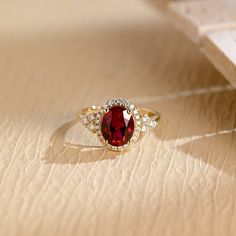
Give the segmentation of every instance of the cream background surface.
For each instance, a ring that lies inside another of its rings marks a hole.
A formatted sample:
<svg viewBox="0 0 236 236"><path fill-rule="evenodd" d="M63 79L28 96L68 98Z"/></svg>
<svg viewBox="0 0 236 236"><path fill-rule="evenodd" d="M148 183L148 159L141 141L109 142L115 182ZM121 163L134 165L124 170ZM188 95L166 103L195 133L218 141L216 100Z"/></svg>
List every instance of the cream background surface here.
<svg viewBox="0 0 236 236"><path fill-rule="evenodd" d="M146 2L130 0L126 1L70 1L49 2L15 1L1 2L0 13L0 175L0 235L45 235L78 235L82 236L93 235L109 236L114 235L156 235L235 235L236 167L236 138L235 134L236 92L198 50L198 48L170 26L159 12ZM140 141L130 152L115 154L108 151L77 147L64 147L63 143L66 139L78 144L95 145L97 140L79 125L72 126L77 113L81 108L93 104L101 104L109 98L117 96L127 98L140 105L158 109L163 116L159 127Z"/></svg>

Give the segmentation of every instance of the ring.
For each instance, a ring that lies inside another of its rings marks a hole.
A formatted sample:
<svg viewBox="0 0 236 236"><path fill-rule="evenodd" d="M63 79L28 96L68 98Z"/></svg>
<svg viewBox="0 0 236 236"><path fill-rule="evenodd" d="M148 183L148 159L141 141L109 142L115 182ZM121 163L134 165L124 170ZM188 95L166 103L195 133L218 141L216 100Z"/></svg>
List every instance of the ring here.
<svg viewBox="0 0 236 236"><path fill-rule="evenodd" d="M109 149L113 151L122 151L128 149L137 141L141 134L144 134L152 129L157 126L160 120L160 113L150 109L144 108L138 108L131 102L121 98L116 99L109 99L106 103L101 106L96 106L94 105L88 108L82 110L79 115L79 119L86 128L93 133L97 135L102 144Z"/></svg>

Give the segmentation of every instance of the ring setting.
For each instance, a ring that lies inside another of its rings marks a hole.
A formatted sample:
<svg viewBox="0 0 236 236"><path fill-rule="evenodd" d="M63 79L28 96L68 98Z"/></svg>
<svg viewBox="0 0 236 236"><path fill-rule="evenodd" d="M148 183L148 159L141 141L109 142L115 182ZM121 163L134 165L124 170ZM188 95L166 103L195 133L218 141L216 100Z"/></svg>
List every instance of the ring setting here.
<svg viewBox="0 0 236 236"><path fill-rule="evenodd" d="M102 144L109 149L113 151L121 151L126 150L131 148L141 135L146 133L156 127L159 122L160 118L160 114L153 110L145 108L137 108L134 104L129 101L122 98L116 98L112 99L109 99L106 103L101 106L93 106L86 108L81 111L79 115L79 119L86 128L93 133L97 135Z"/></svg>

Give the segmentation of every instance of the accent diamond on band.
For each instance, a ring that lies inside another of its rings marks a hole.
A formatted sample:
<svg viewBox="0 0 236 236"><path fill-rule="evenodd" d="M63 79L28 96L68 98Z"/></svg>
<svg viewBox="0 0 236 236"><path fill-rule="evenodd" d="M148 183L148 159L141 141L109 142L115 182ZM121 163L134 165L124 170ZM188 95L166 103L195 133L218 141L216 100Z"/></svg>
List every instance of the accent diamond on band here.
<svg viewBox="0 0 236 236"><path fill-rule="evenodd" d="M110 150L117 151L121 151L130 148L132 144L136 142L141 133L145 133L149 131L155 127L158 123L160 119L160 114L157 112L149 109L143 108L138 109L134 104L128 101L121 98L116 99L111 99L107 101L104 105L100 106L93 106L82 110L79 116L79 118L84 126L88 128L91 132L96 134L104 146L108 147Z"/></svg>

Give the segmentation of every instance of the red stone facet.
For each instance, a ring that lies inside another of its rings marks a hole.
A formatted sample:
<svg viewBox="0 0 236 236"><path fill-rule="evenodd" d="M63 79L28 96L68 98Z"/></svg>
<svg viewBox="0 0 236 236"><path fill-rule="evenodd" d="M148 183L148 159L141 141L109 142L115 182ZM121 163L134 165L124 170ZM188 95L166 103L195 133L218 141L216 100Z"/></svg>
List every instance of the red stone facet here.
<svg viewBox="0 0 236 236"><path fill-rule="evenodd" d="M134 121L132 115L129 115L127 111L124 107L117 106L109 109L109 111L103 116L102 121L101 128L102 134L105 140L107 140L110 145L114 146L122 146L128 142L131 138L133 134L134 130Z"/></svg>

